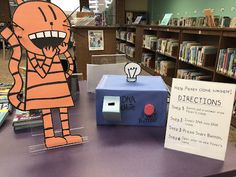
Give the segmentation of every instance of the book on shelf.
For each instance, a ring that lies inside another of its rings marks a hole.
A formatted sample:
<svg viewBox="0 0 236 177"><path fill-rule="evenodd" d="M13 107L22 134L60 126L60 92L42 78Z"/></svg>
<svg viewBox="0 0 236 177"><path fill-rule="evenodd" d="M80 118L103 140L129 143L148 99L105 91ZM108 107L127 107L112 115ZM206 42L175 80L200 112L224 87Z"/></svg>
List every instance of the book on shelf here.
<svg viewBox="0 0 236 177"><path fill-rule="evenodd" d="M167 60L167 57L165 56L158 55L156 56L155 65L155 72L159 74L160 74L160 65L161 61L166 60Z"/></svg>
<svg viewBox="0 0 236 177"><path fill-rule="evenodd" d="M200 71L193 69L178 69L177 72L177 78L185 79L198 80L210 81L212 78L212 76Z"/></svg>
<svg viewBox="0 0 236 177"><path fill-rule="evenodd" d="M186 18L185 21L185 26L187 27L191 27L196 26L197 21L197 17L188 17L190 18Z"/></svg>
<svg viewBox="0 0 236 177"><path fill-rule="evenodd" d="M206 21L205 23L205 17L197 17L196 22L196 26L199 27L205 26Z"/></svg>
<svg viewBox="0 0 236 177"><path fill-rule="evenodd" d="M2 102L4 103L0 103L0 112L11 112L12 111L12 107L10 103L8 102Z"/></svg>
<svg viewBox="0 0 236 177"><path fill-rule="evenodd" d="M185 47L187 48L184 49L185 53L184 51L184 56L183 57L184 61L189 62L191 54L191 52L190 48L193 46L201 45L199 43L195 42L192 43L187 43Z"/></svg>
<svg viewBox="0 0 236 177"><path fill-rule="evenodd" d="M121 40L125 40L125 42L127 37L125 36L127 36L127 32L125 31L120 31L120 38Z"/></svg>
<svg viewBox="0 0 236 177"><path fill-rule="evenodd" d="M150 49L154 51L156 51L157 45L157 40L153 39L155 40L151 40L150 43Z"/></svg>
<svg viewBox="0 0 236 177"><path fill-rule="evenodd" d="M220 49L218 60L217 67L217 71L230 76L235 77L236 77L236 72L235 74L236 68L236 48L229 48L225 49Z"/></svg>
<svg viewBox="0 0 236 177"><path fill-rule="evenodd" d="M143 36L143 48L149 49L156 50L156 46L157 38L155 35L147 35L147 34Z"/></svg>
<svg viewBox="0 0 236 177"><path fill-rule="evenodd" d="M180 55L179 53L180 60L193 64L201 66L206 66L204 67L213 66L211 67L215 66L215 60L217 52L217 47L213 46L204 46L199 43L192 41L184 41L180 46Z"/></svg>
<svg viewBox="0 0 236 177"><path fill-rule="evenodd" d="M203 46L201 49L201 51L199 55L200 56L197 62L197 65L204 66L213 66L215 65L215 61L217 52L217 47L213 46Z"/></svg>
<svg viewBox="0 0 236 177"><path fill-rule="evenodd" d="M119 50L120 52L125 53L126 53L126 43L120 43Z"/></svg>
<svg viewBox="0 0 236 177"><path fill-rule="evenodd" d="M165 53L165 50L167 45L168 39L163 39L161 43L161 48L160 52L163 53Z"/></svg>
<svg viewBox="0 0 236 177"><path fill-rule="evenodd" d="M177 72L177 78L184 79L187 74L196 70L192 69L178 69Z"/></svg>
<svg viewBox="0 0 236 177"><path fill-rule="evenodd" d="M27 111L22 111L17 109L15 115L15 117L13 119L12 125L14 128L14 130L26 129L28 128L39 127L43 125L43 121L42 118L41 113L37 111L33 112Z"/></svg>
<svg viewBox="0 0 236 177"><path fill-rule="evenodd" d="M195 46L194 45L196 46L201 45L195 41L183 41L181 45L180 43L180 50L179 54L180 60L185 61L189 61L190 57L189 59L190 55L190 50L191 46Z"/></svg>
<svg viewBox="0 0 236 177"><path fill-rule="evenodd" d="M0 112L0 128L2 126L4 122L7 118L9 114L9 112Z"/></svg>
<svg viewBox="0 0 236 177"><path fill-rule="evenodd" d="M159 53L161 50L162 39L163 40L165 40L165 38L158 38L157 41L157 45L156 49Z"/></svg>
<svg viewBox="0 0 236 177"><path fill-rule="evenodd" d="M152 53L142 53L142 62L141 62L144 66L152 68L154 68L155 64L155 55Z"/></svg>
<svg viewBox="0 0 236 177"><path fill-rule="evenodd" d="M133 32L127 32L127 42L134 43L135 43L135 33Z"/></svg>
<svg viewBox="0 0 236 177"><path fill-rule="evenodd" d="M178 44L178 40L172 39L168 39L166 46L165 50L164 48L165 54L172 56L177 56L179 43Z"/></svg>
<svg viewBox="0 0 236 177"><path fill-rule="evenodd" d="M213 19L211 19L211 23L209 25L209 21L210 22L208 17L201 16L199 17L188 17L172 18L169 24L171 26L175 26L192 27L212 27L213 22L216 28L217 27L229 27L230 25L230 17L223 17L217 16L213 16L212 15Z"/></svg>
<svg viewBox="0 0 236 177"><path fill-rule="evenodd" d="M120 43L118 41L116 44L116 50L119 51L120 49Z"/></svg>
<svg viewBox="0 0 236 177"><path fill-rule="evenodd" d="M118 30L116 30L116 39L120 39L120 31Z"/></svg>
<svg viewBox="0 0 236 177"><path fill-rule="evenodd" d="M126 45L126 55L132 58L134 58L135 54L135 48L131 46Z"/></svg>
<svg viewBox="0 0 236 177"><path fill-rule="evenodd" d="M8 116L12 111L12 105L9 103L8 98L8 94L10 87L11 89L12 84L2 83L0 83L0 126L2 126L2 125L7 118Z"/></svg>
<svg viewBox="0 0 236 177"><path fill-rule="evenodd" d="M160 60L160 75L165 76L173 77L174 76L175 68L175 62L170 61L166 60L162 60L161 62Z"/></svg>
<svg viewBox="0 0 236 177"><path fill-rule="evenodd" d="M8 96L6 95L1 95L0 98L0 103L4 103L8 102Z"/></svg>
<svg viewBox="0 0 236 177"><path fill-rule="evenodd" d="M0 128L2 126L3 122L7 119L8 115L12 112L12 105L8 102L4 102L0 103Z"/></svg>
<svg viewBox="0 0 236 177"><path fill-rule="evenodd" d="M178 50L178 44L179 46L178 40L169 38L160 38L158 39L157 40L157 47L156 47L158 52L163 53L161 54L166 54L172 56L177 56Z"/></svg>
<svg viewBox="0 0 236 177"><path fill-rule="evenodd" d="M200 57L201 51L203 46L191 46L190 49L190 56L189 63L197 65L198 57L199 55Z"/></svg>

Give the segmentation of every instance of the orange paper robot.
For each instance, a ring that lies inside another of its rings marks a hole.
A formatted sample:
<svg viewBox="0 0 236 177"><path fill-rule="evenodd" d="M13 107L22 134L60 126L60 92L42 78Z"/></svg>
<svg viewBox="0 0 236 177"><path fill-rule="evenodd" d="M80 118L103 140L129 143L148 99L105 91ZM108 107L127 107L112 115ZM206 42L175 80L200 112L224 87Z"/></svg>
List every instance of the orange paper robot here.
<svg viewBox="0 0 236 177"><path fill-rule="evenodd" d="M74 106L73 102L67 82L67 78L72 74L74 68L72 58L68 50L68 43L70 39L70 24L64 12L58 7L52 3L41 1L29 1L17 0L18 6L14 13L12 20L12 30L8 27L4 28L1 34L6 41L10 44L13 49L13 52L9 62L9 69L14 79L14 84L8 95L9 100L13 106L21 110L42 110L44 127L45 145L49 148L69 144L82 143L82 137L78 135L71 135L69 121L68 108ZM22 47L24 47L27 52L26 74L25 97L24 101L19 100L19 94L23 87L23 81L19 72L19 65L22 55ZM52 120L52 114L51 109L58 108L60 112L60 116L62 128L62 137L56 137L54 132ZM68 61L68 70L65 74L62 67L59 56L63 53Z"/></svg>

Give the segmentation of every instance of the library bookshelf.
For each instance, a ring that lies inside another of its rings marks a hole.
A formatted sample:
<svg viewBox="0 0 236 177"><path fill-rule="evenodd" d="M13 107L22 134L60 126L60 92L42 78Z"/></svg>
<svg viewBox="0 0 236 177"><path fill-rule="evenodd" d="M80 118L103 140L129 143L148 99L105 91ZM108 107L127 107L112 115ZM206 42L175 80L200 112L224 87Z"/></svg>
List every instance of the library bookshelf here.
<svg viewBox="0 0 236 177"><path fill-rule="evenodd" d="M117 44L125 43L121 45L131 46L135 49L134 54L130 59L135 62L140 63L143 69L152 75L158 75L162 76L167 85L171 86L172 82L172 78L180 78L202 80L230 83L236 83L236 75L235 70L236 66L230 66L230 61L227 63L227 56L229 61L231 56L232 58L235 52L235 59L236 57L236 29L228 28L187 27L158 26L140 25L130 26L118 26L115 33L120 34L123 30L127 34L130 32L134 33L135 39L131 44L127 39L123 40L118 34L116 39ZM236 63L236 58L235 61L231 61L231 65ZM121 52L127 54L126 49ZM120 53L121 51L117 46L117 48ZM223 56L221 52L225 52ZM185 53L183 55L183 48Z"/></svg>
<svg viewBox="0 0 236 177"><path fill-rule="evenodd" d="M230 28L187 27L157 26L138 25L134 26L127 26L117 27L117 31L123 30L128 31L132 30L135 34L135 41L133 47L135 47L135 55L130 59L135 62L140 63L142 68L151 75L161 76L167 85L171 86L173 78L191 79L236 84L236 29ZM236 117L232 117L232 125L236 127ZM128 45L129 42L124 42ZM117 39L118 43L119 39Z"/></svg>
<svg viewBox="0 0 236 177"><path fill-rule="evenodd" d="M126 54L126 57L131 61L135 62L135 58L136 54L135 55L136 43L136 28L135 26L131 26L127 27L123 26L116 29L116 48L117 52L122 54Z"/></svg>

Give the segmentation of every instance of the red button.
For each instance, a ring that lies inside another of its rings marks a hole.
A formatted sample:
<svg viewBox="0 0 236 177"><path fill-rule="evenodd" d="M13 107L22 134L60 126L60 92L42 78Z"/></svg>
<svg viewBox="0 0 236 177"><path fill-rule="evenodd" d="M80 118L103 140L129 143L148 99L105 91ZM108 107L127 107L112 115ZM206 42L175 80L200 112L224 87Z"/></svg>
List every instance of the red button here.
<svg viewBox="0 0 236 177"><path fill-rule="evenodd" d="M146 104L144 108L144 112L146 116L150 116L154 114L155 110L155 109L154 105L150 104Z"/></svg>

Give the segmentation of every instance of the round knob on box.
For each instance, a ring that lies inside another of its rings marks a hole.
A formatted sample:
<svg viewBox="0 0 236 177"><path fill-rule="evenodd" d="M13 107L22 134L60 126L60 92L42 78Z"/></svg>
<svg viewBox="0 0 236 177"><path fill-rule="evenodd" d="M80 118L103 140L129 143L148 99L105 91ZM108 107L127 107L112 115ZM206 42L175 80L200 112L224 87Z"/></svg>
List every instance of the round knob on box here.
<svg viewBox="0 0 236 177"><path fill-rule="evenodd" d="M144 108L144 112L146 116L152 116L155 112L155 108L153 104L146 104Z"/></svg>

